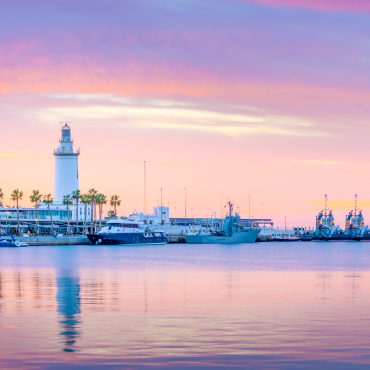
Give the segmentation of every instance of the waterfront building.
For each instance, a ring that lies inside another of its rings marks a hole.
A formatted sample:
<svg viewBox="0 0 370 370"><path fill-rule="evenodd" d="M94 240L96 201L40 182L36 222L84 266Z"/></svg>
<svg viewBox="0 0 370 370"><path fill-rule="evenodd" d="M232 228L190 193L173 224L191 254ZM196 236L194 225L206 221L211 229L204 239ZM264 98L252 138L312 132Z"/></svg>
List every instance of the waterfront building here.
<svg viewBox="0 0 370 370"><path fill-rule="evenodd" d="M163 207L157 206L159 207L153 207L153 214L151 215L143 215L143 220L145 220L148 224L151 223L156 223L161 224L161 219L163 224L169 224L170 222L170 211L169 207Z"/></svg>

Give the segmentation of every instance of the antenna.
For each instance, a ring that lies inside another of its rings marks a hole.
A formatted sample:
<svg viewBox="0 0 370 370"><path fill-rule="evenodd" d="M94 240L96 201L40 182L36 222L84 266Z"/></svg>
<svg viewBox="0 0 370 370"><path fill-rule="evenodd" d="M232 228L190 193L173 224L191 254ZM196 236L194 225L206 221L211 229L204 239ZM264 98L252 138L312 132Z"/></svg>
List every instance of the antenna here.
<svg viewBox="0 0 370 370"><path fill-rule="evenodd" d="M144 215L147 215L147 202L146 185L146 161L144 161Z"/></svg>

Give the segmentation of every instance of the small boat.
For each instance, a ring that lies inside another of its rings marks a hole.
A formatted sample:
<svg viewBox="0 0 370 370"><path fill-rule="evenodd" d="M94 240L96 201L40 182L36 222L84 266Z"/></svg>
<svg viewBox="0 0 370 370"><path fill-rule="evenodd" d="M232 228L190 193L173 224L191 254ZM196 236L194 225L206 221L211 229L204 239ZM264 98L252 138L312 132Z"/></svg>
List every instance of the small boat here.
<svg viewBox="0 0 370 370"><path fill-rule="evenodd" d="M10 238L8 239L0 239L0 247L16 247L14 239Z"/></svg>
<svg viewBox="0 0 370 370"><path fill-rule="evenodd" d="M30 246L25 242L22 242L17 239L14 237L9 237L11 238L6 238L0 239L0 247L26 247Z"/></svg>
<svg viewBox="0 0 370 370"><path fill-rule="evenodd" d="M300 240L303 241L311 241L312 239L312 235L307 234L304 234L300 235Z"/></svg>
<svg viewBox="0 0 370 370"><path fill-rule="evenodd" d="M280 235L281 234L274 236L272 240L270 241L285 242L289 242L300 241L301 239L299 236L290 234L284 234Z"/></svg>

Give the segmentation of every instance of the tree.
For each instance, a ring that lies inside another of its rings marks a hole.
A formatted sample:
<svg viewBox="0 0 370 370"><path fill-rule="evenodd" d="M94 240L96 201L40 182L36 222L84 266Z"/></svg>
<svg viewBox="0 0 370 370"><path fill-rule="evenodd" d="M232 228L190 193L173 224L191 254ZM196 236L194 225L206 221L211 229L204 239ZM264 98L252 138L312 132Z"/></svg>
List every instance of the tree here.
<svg viewBox="0 0 370 370"><path fill-rule="evenodd" d="M16 201L17 213L17 220L18 230L18 234L20 234L20 230L19 213L19 200L22 200L23 196L23 192L16 189L16 191L15 189L11 195L11 201L12 199L15 203Z"/></svg>
<svg viewBox="0 0 370 370"><path fill-rule="evenodd" d="M114 213L115 217L117 216L117 212L116 207L121 205L121 200L119 200L119 196L117 195L113 195L110 200L110 204L113 208L114 206Z"/></svg>
<svg viewBox="0 0 370 370"><path fill-rule="evenodd" d="M3 206L4 194L1 188L0 189L0 205Z"/></svg>
<svg viewBox="0 0 370 370"><path fill-rule="evenodd" d="M108 217L111 219L115 218L115 212L113 210L109 210L107 213Z"/></svg>
<svg viewBox="0 0 370 370"><path fill-rule="evenodd" d="M78 233L78 221L79 201L80 201L82 196L81 191L77 189L78 190L73 191L71 195L71 197L76 203L76 233Z"/></svg>
<svg viewBox="0 0 370 370"><path fill-rule="evenodd" d="M86 235L87 233L87 206L92 203L91 202L90 196L87 194L83 194L81 197L81 202L84 206L85 216L84 231Z"/></svg>
<svg viewBox="0 0 370 370"><path fill-rule="evenodd" d="M107 204L107 197L103 194L97 194L96 199L97 202L99 206L99 232L101 229L101 223L103 207L104 204Z"/></svg>
<svg viewBox="0 0 370 370"><path fill-rule="evenodd" d="M71 195L67 195L63 196L63 205L66 205L67 207L67 234L69 237L70 233L70 223L69 206L73 205L73 204L72 200Z"/></svg>
<svg viewBox="0 0 370 370"><path fill-rule="evenodd" d="M36 215L36 234L38 234L38 210L39 202L41 201L42 197L42 196L39 191L40 190L33 190L31 195L30 198L31 202L34 203L35 203Z"/></svg>
<svg viewBox="0 0 370 370"><path fill-rule="evenodd" d="M98 191L93 188L89 190L88 194L90 197L93 212L92 213L92 222L94 222L96 218L96 206L95 208L96 202L96 196L98 193Z"/></svg>
<svg viewBox="0 0 370 370"><path fill-rule="evenodd" d="M52 215L50 207L50 204L52 204L54 200L55 199L51 197L51 194L48 194L43 196L43 198L44 198L42 202L47 205L48 208L51 221L51 233L54 234L54 230L53 223Z"/></svg>

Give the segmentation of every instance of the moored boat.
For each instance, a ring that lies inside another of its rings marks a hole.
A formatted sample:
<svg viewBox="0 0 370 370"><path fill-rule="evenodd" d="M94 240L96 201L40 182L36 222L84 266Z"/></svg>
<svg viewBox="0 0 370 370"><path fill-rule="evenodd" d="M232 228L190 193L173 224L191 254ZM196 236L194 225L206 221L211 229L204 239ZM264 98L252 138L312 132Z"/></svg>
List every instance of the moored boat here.
<svg viewBox="0 0 370 370"><path fill-rule="evenodd" d="M240 221L240 217L238 213L235 213L235 216L232 215L233 208L233 204L229 201L229 214L224 221L221 229L216 229L206 233L201 233L188 235L185 235L185 242L189 244L230 244L251 243L255 242L261 230L260 228L252 227L247 227L243 225Z"/></svg>
<svg viewBox="0 0 370 370"><path fill-rule="evenodd" d="M340 228L335 226L334 219L332 211L328 209L327 204L328 198L325 193L325 206L324 210L320 212L316 219L316 229L312 237L311 241L326 241L330 240L333 234L339 236L341 231Z"/></svg>
<svg viewBox="0 0 370 370"><path fill-rule="evenodd" d="M145 224L144 222L140 221L140 215L135 213L129 216L128 220L120 219L116 219L108 221L106 226L97 234L88 234L87 236L91 244L96 245L124 245L157 244L167 244L167 239L163 231L154 226Z"/></svg>

